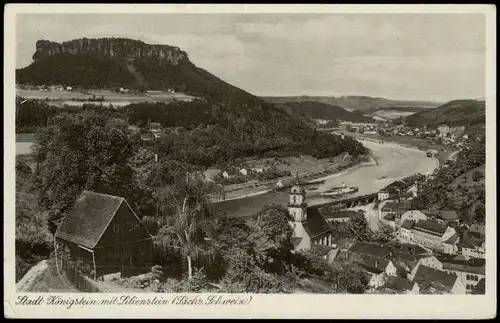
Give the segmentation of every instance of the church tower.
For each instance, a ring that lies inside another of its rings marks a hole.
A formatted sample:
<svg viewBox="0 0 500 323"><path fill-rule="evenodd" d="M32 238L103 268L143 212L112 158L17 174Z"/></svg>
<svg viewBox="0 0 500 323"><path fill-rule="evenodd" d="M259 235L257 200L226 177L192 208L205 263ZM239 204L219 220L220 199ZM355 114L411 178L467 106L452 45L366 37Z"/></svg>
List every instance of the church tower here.
<svg viewBox="0 0 500 323"><path fill-rule="evenodd" d="M299 238L310 238L305 230L303 225L307 220L307 204L305 198L305 190L300 184L298 176L298 172L294 183L291 187L289 192L289 196L288 211L292 219L290 223L294 230L294 237Z"/></svg>

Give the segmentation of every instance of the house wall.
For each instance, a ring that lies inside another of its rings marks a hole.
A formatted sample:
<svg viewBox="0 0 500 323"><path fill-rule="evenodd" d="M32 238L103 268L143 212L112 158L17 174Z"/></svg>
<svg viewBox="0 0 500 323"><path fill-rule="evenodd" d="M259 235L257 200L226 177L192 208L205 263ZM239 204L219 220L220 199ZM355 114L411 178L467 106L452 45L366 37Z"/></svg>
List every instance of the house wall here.
<svg viewBox="0 0 500 323"><path fill-rule="evenodd" d="M445 270L447 273L454 274L459 278L462 284L465 288L467 292L471 292L473 286L476 286L481 279L486 277L485 276L484 274L470 273L461 271L451 270Z"/></svg>
<svg viewBox="0 0 500 323"><path fill-rule="evenodd" d="M396 268L392 262L393 261L389 261L389 263L385 270L385 273L389 276L396 276Z"/></svg>
<svg viewBox="0 0 500 323"><path fill-rule="evenodd" d="M460 279L457 279L452 289L451 290L451 294L459 294L461 295L466 294L467 291L466 288Z"/></svg>
<svg viewBox="0 0 500 323"><path fill-rule="evenodd" d="M441 236L437 236L429 233L419 231L412 229L410 233L410 241L412 241L418 244L420 244L429 248L438 249L443 249L443 242Z"/></svg>
<svg viewBox="0 0 500 323"><path fill-rule="evenodd" d="M408 278L412 281L417 271L419 266L422 265L436 269L441 270L443 270L443 265L436 257L432 256L431 257L421 258L417 263L408 276Z"/></svg>
<svg viewBox="0 0 500 323"><path fill-rule="evenodd" d="M447 240L453 236L456 232L457 231L453 228L448 226L445 232L442 237L442 240L443 242Z"/></svg>
<svg viewBox="0 0 500 323"><path fill-rule="evenodd" d="M420 292L420 288L418 284L419 283L414 283L414 285L411 291L408 292L411 294L419 294Z"/></svg>
<svg viewBox="0 0 500 323"><path fill-rule="evenodd" d="M151 236L142 223L135 215L126 202L123 202L95 247L95 254L98 271L104 274L119 271L124 275L124 271L132 271L141 270L141 267L148 267L151 263L153 245Z"/></svg>
<svg viewBox="0 0 500 323"><path fill-rule="evenodd" d="M468 248L462 247L460 253L464 256L476 258L480 258L485 259L485 250L481 248Z"/></svg>
<svg viewBox="0 0 500 323"><path fill-rule="evenodd" d="M368 286L374 288L378 288L384 285L385 284L384 273L379 273L381 274L371 274L371 277L369 281Z"/></svg>
<svg viewBox="0 0 500 323"><path fill-rule="evenodd" d="M407 211L401 215L401 223L404 223L405 220L411 220L415 221L422 220L427 220L428 218L425 214L418 210L409 210L411 211Z"/></svg>
<svg viewBox="0 0 500 323"><path fill-rule="evenodd" d="M454 255L458 255L458 248L456 244L443 243L444 253Z"/></svg>

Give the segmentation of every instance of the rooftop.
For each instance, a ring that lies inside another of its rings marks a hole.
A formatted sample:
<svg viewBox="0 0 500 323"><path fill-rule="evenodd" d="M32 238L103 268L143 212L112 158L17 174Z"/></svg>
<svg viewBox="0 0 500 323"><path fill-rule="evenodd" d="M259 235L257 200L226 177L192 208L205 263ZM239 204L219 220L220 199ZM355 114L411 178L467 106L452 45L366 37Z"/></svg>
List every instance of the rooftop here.
<svg viewBox="0 0 500 323"><path fill-rule="evenodd" d="M405 220L401 226L403 228L409 230L411 229L413 225L413 222L414 221L406 219L408 220Z"/></svg>
<svg viewBox="0 0 500 323"><path fill-rule="evenodd" d="M437 235L442 235L446 232L447 226L447 225L439 223L439 222L431 220L419 220L413 225L414 229L425 232L429 231Z"/></svg>
<svg viewBox="0 0 500 323"><path fill-rule="evenodd" d="M361 264L364 269L370 272L375 274L379 274L385 271L385 270L389 264L389 260L365 254L361 254L360 257L362 262Z"/></svg>
<svg viewBox="0 0 500 323"><path fill-rule="evenodd" d="M348 218L350 218L357 214L357 212L356 211L344 210L333 212L325 213L327 212L322 212L322 209L320 209L320 211L322 214L326 214L323 216L328 219Z"/></svg>
<svg viewBox="0 0 500 323"><path fill-rule="evenodd" d="M444 271L439 270L428 267L424 265L420 265L417 270L417 271L413 280L417 282L423 281L431 283L431 286L439 290L444 290L442 291L450 292L458 278L458 276L451 274L449 274Z"/></svg>
<svg viewBox="0 0 500 323"><path fill-rule="evenodd" d="M402 202L394 201L389 201L383 206L382 211L385 212L394 212L403 213L411 209L411 207L410 202L406 201L400 201Z"/></svg>
<svg viewBox="0 0 500 323"><path fill-rule="evenodd" d="M303 223L304 228L311 238L313 238L323 234L331 231L330 227L325 220L323 216L319 211L317 207L309 207L307 210L307 221Z"/></svg>
<svg viewBox="0 0 500 323"><path fill-rule="evenodd" d="M409 290L411 291L414 287L416 283L406 279L400 277L388 276L386 282L386 287L396 290Z"/></svg>
<svg viewBox="0 0 500 323"><path fill-rule="evenodd" d="M396 213L390 213L386 214L383 218L384 220L391 221L395 221L396 215Z"/></svg>
<svg viewBox="0 0 500 323"><path fill-rule="evenodd" d="M116 212L123 203L124 198L87 191L83 191L71 209L56 230L55 237L92 249L98 242Z"/></svg>
<svg viewBox="0 0 500 323"><path fill-rule="evenodd" d="M372 243L358 242L354 244L349 248L349 252L353 253L370 255L382 258L386 257L390 254L390 250L388 246Z"/></svg>
<svg viewBox="0 0 500 323"><path fill-rule="evenodd" d="M439 210L437 216L438 214L438 217L446 221L458 220L459 218L459 217L456 211L452 210Z"/></svg>

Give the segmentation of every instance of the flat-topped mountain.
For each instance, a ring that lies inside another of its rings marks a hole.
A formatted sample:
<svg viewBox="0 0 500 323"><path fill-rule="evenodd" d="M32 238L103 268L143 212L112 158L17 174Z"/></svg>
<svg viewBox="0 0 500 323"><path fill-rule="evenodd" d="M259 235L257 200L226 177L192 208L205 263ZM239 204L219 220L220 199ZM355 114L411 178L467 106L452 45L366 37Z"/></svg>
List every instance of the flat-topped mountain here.
<svg viewBox="0 0 500 323"><path fill-rule="evenodd" d="M164 45L150 45L143 42L127 39L102 38L98 39L80 39L62 43L38 41L33 64L16 71L17 83L67 85L101 89L118 86L139 89L177 90L201 99L190 102L142 102L128 105L115 113L122 113L130 124L146 124L149 120L161 123L162 127L183 127L188 130L162 146L170 158L193 164L207 166L251 156L269 156L310 155L317 158L332 157L344 152L355 156L367 152L358 141L317 131L307 119L290 113L275 105L229 84L190 62L187 53L176 47ZM34 106L30 104L20 105L16 126L20 129L28 127L37 127L48 123L40 115L50 116L61 112L61 109L48 109L38 103Z"/></svg>
<svg viewBox="0 0 500 323"><path fill-rule="evenodd" d="M27 83L39 85L57 84L79 86L86 88L100 88L123 87L138 89L161 90L171 89L196 96L251 96L250 94L227 83L201 68L196 67L189 59L188 54L177 47L166 45L151 45L138 40L119 38L109 38L89 39L83 38L60 43L43 40L37 41L32 65L16 70L16 83Z"/></svg>

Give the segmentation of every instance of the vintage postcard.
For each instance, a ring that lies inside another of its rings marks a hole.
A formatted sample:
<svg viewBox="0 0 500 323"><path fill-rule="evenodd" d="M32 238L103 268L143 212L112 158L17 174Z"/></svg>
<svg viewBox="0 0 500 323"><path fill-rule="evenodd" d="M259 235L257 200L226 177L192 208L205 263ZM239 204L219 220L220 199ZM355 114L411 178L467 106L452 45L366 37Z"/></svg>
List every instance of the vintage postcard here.
<svg viewBox="0 0 500 323"><path fill-rule="evenodd" d="M4 98L4 316L10 318L467 318L494 318L496 314L496 11L494 5L145 5L9 4L5 7Z"/></svg>

